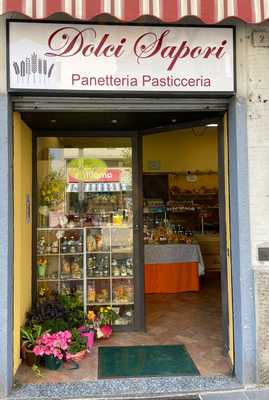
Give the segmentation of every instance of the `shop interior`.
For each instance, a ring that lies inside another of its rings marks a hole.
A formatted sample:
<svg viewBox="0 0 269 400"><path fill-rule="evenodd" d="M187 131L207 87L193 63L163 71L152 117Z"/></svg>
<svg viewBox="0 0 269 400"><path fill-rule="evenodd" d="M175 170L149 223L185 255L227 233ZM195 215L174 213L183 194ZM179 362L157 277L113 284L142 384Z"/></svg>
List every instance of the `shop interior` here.
<svg viewBox="0 0 269 400"><path fill-rule="evenodd" d="M14 176L16 213L14 223L21 227L15 234L15 301L19 310L14 317L14 372L19 383L31 383L87 380L98 379L98 348L113 346L142 346L183 344L187 350L201 375L226 375L231 373L231 359L224 351L223 322L221 299L221 270L220 245L218 132L221 115L208 112L162 113L80 113L24 112L14 114ZM98 313L100 309L109 306L115 314L112 336L107 339L96 340L91 352L79 362L79 369L73 370L63 365L58 371L46 371L39 380L24 362L20 365L20 344L19 327L25 323L25 314L33 306L32 302L42 302L60 293L65 296L75 293L80 300L85 314L91 311ZM26 198L26 207L34 209L25 219L25 208L20 204ZM140 147L134 147L133 132L141 138ZM143 246L144 259L137 256L139 244ZM137 153L142 155L140 163L142 170L137 172L139 165ZM144 291L138 290L142 283ZM134 228L139 225L139 232Z"/></svg>

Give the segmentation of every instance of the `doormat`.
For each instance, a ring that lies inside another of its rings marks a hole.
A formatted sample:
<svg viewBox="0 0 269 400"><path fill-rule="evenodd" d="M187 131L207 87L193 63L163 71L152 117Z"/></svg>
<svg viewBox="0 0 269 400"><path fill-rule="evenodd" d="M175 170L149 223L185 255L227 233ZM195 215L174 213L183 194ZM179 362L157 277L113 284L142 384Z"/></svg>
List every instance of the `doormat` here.
<svg viewBox="0 0 269 400"><path fill-rule="evenodd" d="M178 376L199 375L199 372L186 349L184 345L162 345L154 346L128 346L98 347L98 373L99 379L104 378L139 377L170 376Z"/></svg>

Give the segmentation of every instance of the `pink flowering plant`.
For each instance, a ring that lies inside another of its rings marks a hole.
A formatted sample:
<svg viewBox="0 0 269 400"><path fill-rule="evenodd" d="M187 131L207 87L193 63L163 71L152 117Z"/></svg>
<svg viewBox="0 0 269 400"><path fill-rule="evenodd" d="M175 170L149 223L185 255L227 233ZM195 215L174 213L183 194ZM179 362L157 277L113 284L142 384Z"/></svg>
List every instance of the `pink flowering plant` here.
<svg viewBox="0 0 269 400"><path fill-rule="evenodd" d="M56 333L52 334L46 332L41 336L37 339L36 344L33 349L33 353L37 356L52 356L60 360L62 360L64 357L68 359L69 357L68 350L72 339L72 335L70 331L66 330L67 331L60 331Z"/></svg>

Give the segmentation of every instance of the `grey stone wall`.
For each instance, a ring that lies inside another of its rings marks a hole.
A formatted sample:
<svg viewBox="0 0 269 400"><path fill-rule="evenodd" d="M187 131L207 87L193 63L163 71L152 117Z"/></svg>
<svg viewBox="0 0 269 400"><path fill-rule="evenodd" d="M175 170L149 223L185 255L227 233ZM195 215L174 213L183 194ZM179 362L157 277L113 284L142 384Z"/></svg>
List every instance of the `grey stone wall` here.
<svg viewBox="0 0 269 400"><path fill-rule="evenodd" d="M269 262L260 262L258 259L258 247L263 246L269 247L269 47L255 47L253 43L253 39L252 35L253 31L269 31L269 22L256 26L247 28L245 39L247 46L246 62L247 76L247 123L248 145L249 173L249 193L250 215L251 239L251 256L255 279L256 317L257 365L257 382L266 384L269 384Z"/></svg>
<svg viewBox="0 0 269 400"><path fill-rule="evenodd" d="M256 272L255 276L256 286L256 296L257 318L257 355L258 377L259 382L265 384L269 384L269 274L262 272Z"/></svg>

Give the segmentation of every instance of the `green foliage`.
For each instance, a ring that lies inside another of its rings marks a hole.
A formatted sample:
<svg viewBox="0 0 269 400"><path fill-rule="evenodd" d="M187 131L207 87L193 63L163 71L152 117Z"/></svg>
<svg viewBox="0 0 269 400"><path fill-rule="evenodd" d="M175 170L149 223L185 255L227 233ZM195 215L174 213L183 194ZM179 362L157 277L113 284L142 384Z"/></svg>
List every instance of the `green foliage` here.
<svg viewBox="0 0 269 400"><path fill-rule="evenodd" d="M43 375L42 376L41 371L38 365L36 364L35 363L32 367L32 370L35 376L39 378L41 378Z"/></svg>
<svg viewBox="0 0 269 400"><path fill-rule="evenodd" d="M60 296L59 294L59 301L64 307L66 311L65 320L68 324L69 329L70 328L74 328L83 325L84 321L84 314L83 305L80 299L76 294L72 294L68 295L61 294Z"/></svg>
<svg viewBox="0 0 269 400"><path fill-rule="evenodd" d="M64 331L72 328L76 328L84 324L84 316L83 305L78 295L74 293L68 295L64 294L59 295L54 299L44 301L34 306L31 311L27 313L27 318L25 326L21 330L21 336L24 346L29 349L33 348L37 337L42 335L43 332L48 331L53 334L60 331Z"/></svg>
<svg viewBox="0 0 269 400"><path fill-rule="evenodd" d="M54 333L58 331L64 331L64 330L83 325L84 321L84 316L83 305L77 294L72 294L67 295L63 294L57 296L55 299L43 301L35 306L33 308L27 315L26 326L32 329L34 325L39 325L43 327L43 331L50 330L50 333Z"/></svg>
<svg viewBox="0 0 269 400"><path fill-rule="evenodd" d="M21 328L21 335L22 343L24 347L30 350L32 350L35 345L37 338L41 336L44 331L42 326L38 325L34 325L30 326L26 326Z"/></svg>
<svg viewBox="0 0 269 400"><path fill-rule="evenodd" d="M117 315L115 311L109 306L105 306L107 307L101 307L97 315L98 315L99 322L100 326L109 325L113 325L116 320L118 316Z"/></svg>
<svg viewBox="0 0 269 400"><path fill-rule="evenodd" d="M71 354L75 354L87 348L87 338L80 335L79 331L75 328L74 327L71 331L72 335L71 343L69 348L68 350Z"/></svg>
<svg viewBox="0 0 269 400"><path fill-rule="evenodd" d="M47 300L37 304L38 305L34 305L31 311L27 313L27 320L26 325L28 326L39 325L43 325L44 322L48 320L57 319L66 319L67 313L65 307L56 299L52 299L54 300Z"/></svg>
<svg viewBox="0 0 269 400"><path fill-rule="evenodd" d="M45 321L42 325L42 327L44 331L48 331L52 334L60 331L64 331L68 329L69 328L68 324L65 320L61 318L62 319L52 319Z"/></svg>

